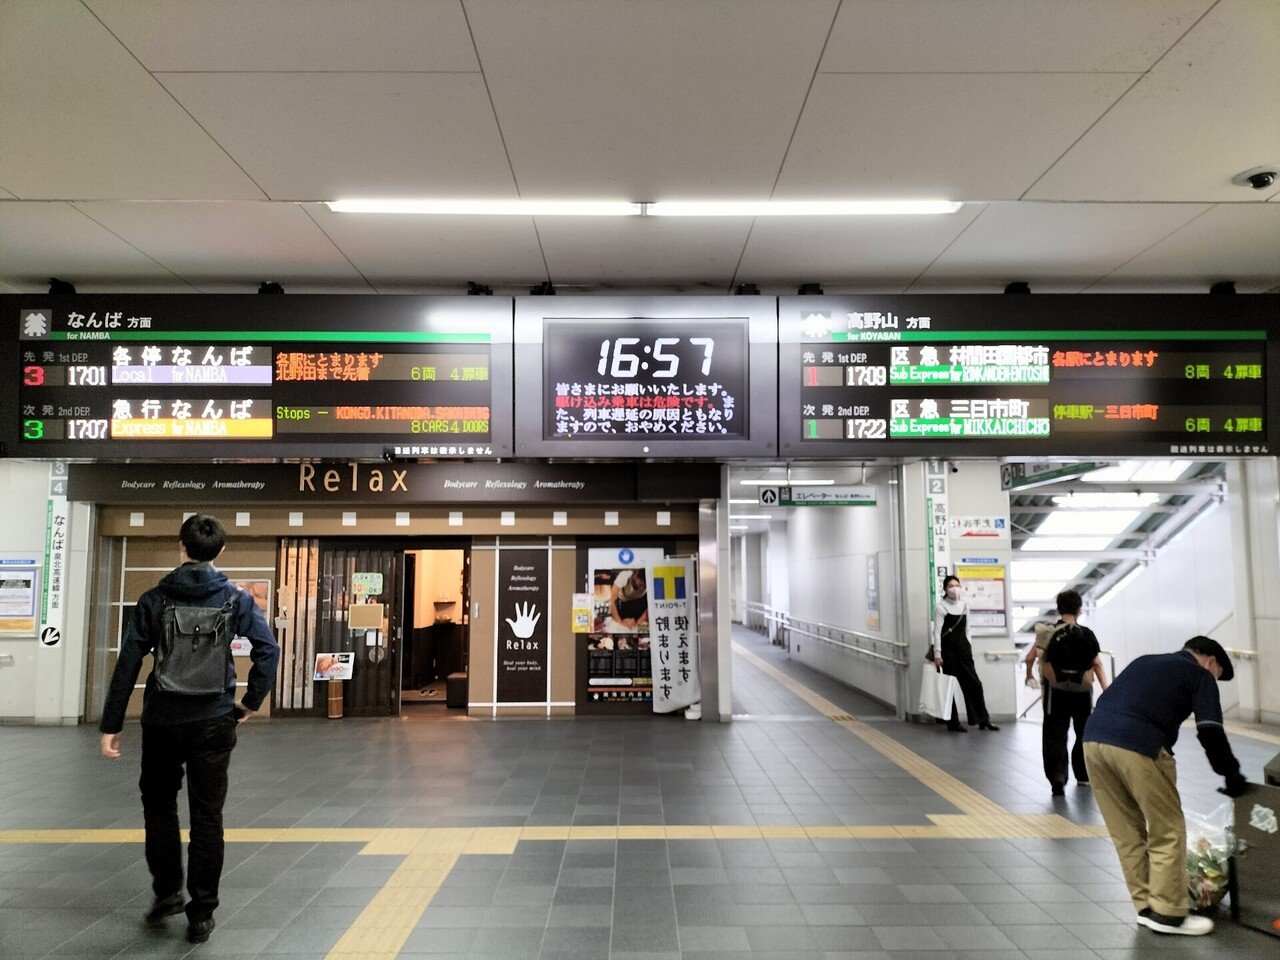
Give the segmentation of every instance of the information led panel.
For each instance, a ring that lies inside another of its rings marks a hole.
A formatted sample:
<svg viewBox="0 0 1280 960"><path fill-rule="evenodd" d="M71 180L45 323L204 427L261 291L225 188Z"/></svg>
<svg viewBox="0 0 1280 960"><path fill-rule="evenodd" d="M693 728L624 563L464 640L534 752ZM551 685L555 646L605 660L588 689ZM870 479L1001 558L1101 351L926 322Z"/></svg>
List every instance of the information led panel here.
<svg viewBox="0 0 1280 960"><path fill-rule="evenodd" d="M749 297L650 298L567 298L518 298L516 334L517 452L521 455L722 457L749 454L772 455L776 450L774 395L776 389L775 300Z"/></svg>
<svg viewBox="0 0 1280 960"><path fill-rule="evenodd" d="M1225 456L1270 454L1276 447L1275 385L1268 385L1268 364L1277 358L1267 333L1280 319L1280 298L1268 296L1102 295L784 297L779 300L780 360L779 425L782 454L794 457L1017 455Z"/></svg>
<svg viewBox="0 0 1280 960"><path fill-rule="evenodd" d="M7 455L50 458L373 457L494 457L511 455L511 300L459 297L275 295L41 296L8 295L0 305L11 332L5 347L13 356L3 424Z"/></svg>

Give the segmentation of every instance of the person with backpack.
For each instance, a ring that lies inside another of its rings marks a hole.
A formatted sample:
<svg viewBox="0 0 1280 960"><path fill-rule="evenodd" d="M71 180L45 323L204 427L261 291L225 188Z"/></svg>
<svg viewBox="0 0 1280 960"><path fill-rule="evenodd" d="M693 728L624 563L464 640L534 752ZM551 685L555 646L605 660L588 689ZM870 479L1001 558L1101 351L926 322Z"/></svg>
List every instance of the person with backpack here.
<svg viewBox="0 0 1280 960"><path fill-rule="evenodd" d="M102 755L120 759L124 715L145 656L153 656L153 668L146 681L143 700L140 785L145 823L145 854L156 899L144 919L154 926L186 909L189 942L206 942L213 928L224 855L222 815L228 788L228 767L240 723L259 709L273 686L280 650L252 596L241 591L211 564L223 552L227 534L215 517L197 514L186 518L178 534L182 564L139 598L123 637L100 723ZM186 887L191 901L184 904L182 855L177 800L185 769L191 823ZM236 676L230 645L236 635L250 640L252 665L240 704L235 703Z"/></svg>
<svg viewBox="0 0 1280 960"><path fill-rule="evenodd" d="M1217 683L1231 681L1235 670L1222 646L1207 636L1195 636L1176 653L1140 656L1119 674L1099 700L1085 730L1085 757L1096 801L1117 852L1140 925L1162 934L1193 936L1211 933L1215 925L1210 918L1190 915L1186 827L1177 785L1177 771L1173 751L1182 723L1194 712L1198 737L1214 772L1225 778L1221 792L1232 798L1242 796L1250 787L1226 737Z"/></svg>
<svg viewBox="0 0 1280 960"><path fill-rule="evenodd" d="M948 575L943 582L943 597L938 600L935 609L933 654L931 659L944 673L955 677L964 697L969 725L978 725L981 730L998 731L999 727L992 723L986 707L983 686L976 670L972 648L967 633L968 606L962 596L959 577ZM967 728L960 723L957 705L953 702L947 729L952 732L967 733Z"/></svg>
<svg viewBox="0 0 1280 960"><path fill-rule="evenodd" d="M1046 645L1041 663L1044 699L1044 720L1042 732L1042 748L1044 772L1051 785L1053 796L1064 796L1068 772L1068 752L1067 745L1069 730L1074 727L1075 743L1070 753L1070 766L1078 785L1089 785L1090 781L1085 763L1083 739L1085 727L1092 709L1092 683L1095 669L1099 669L1100 646L1092 630L1079 624L1078 617L1082 607L1082 598L1076 590L1068 589L1059 593L1056 598L1059 620Z"/></svg>

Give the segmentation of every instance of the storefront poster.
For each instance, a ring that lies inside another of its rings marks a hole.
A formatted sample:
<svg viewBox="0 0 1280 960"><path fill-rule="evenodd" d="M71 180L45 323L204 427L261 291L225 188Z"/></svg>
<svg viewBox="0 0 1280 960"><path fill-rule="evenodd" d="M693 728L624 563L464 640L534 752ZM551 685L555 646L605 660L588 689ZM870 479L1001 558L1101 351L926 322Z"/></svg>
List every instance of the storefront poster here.
<svg viewBox="0 0 1280 960"><path fill-rule="evenodd" d="M646 570L650 586L649 606L652 628L651 637L653 664L653 708L655 713L667 713L682 709L700 701L700 680L698 671L697 620L694 598L695 570L692 558L671 558L649 564Z"/></svg>
<svg viewBox="0 0 1280 960"><path fill-rule="evenodd" d="M331 653L317 653L313 675L313 679L317 681L328 680L349 680L353 679L354 657L354 652L335 652Z"/></svg>
<svg viewBox="0 0 1280 960"><path fill-rule="evenodd" d="M627 703L646 702L652 699L652 664L649 638L626 635L592 634L586 638L587 696L593 703Z"/></svg>
<svg viewBox="0 0 1280 960"><path fill-rule="evenodd" d="M271 579L236 579L231 582L239 589L249 594L267 623L271 624L271 605L272 583ZM248 639L237 635L232 641L231 648L233 656L246 657L250 655L251 645Z"/></svg>
<svg viewBox="0 0 1280 960"><path fill-rule="evenodd" d="M548 701L548 654L550 619L547 615L549 595L549 558L547 548L505 548L498 549L498 608L495 620L495 702L501 704L542 704Z"/></svg>
<svg viewBox="0 0 1280 960"><path fill-rule="evenodd" d="M572 598L571 628L573 633L587 633L591 631L594 612L593 597L591 593L573 593Z"/></svg>
<svg viewBox="0 0 1280 960"><path fill-rule="evenodd" d="M588 561L592 574L593 613L591 633L646 635L650 632L649 627L648 587L645 569L646 562L662 559L663 553L660 548L594 548L589 551Z"/></svg>
<svg viewBox="0 0 1280 960"><path fill-rule="evenodd" d="M351 575L350 586L351 592L354 597L376 597L382 594L384 585L384 578L382 572L356 572Z"/></svg>

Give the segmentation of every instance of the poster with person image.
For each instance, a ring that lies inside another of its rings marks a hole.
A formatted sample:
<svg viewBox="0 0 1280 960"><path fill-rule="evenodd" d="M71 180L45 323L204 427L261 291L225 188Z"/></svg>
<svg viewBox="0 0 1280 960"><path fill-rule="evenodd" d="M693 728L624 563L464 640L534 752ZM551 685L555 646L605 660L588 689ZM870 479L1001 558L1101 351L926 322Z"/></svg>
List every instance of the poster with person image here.
<svg viewBox="0 0 1280 960"><path fill-rule="evenodd" d="M593 601L594 609L593 632L612 634L647 635L649 630L648 591L646 573L641 565L631 568L610 568L596 569L593 574Z"/></svg>
<svg viewBox="0 0 1280 960"><path fill-rule="evenodd" d="M272 583L271 579L240 579L232 581L233 585L251 596L266 622L271 624L271 605ZM231 651L234 657L249 657L251 650L251 644L247 638L237 636L232 639Z"/></svg>

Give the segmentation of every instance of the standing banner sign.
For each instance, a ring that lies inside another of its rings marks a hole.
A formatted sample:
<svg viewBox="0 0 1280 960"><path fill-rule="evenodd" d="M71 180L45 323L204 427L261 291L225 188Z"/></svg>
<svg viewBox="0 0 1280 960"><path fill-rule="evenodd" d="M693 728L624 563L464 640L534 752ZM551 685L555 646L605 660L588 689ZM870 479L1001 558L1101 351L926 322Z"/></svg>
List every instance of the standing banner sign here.
<svg viewBox="0 0 1280 960"><path fill-rule="evenodd" d="M671 558L646 564L646 576L649 586L649 611L653 664L653 709L655 713L669 713L699 702L701 698L698 664L697 613L694 601L695 568L693 558Z"/></svg>
<svg viewBox="0 0 1280 960"><path fill-rule="evenodd" d="M497 552L497 615L495 619L495 704L543 705L549 702L548 673L550 573L548 548L500 547Z"/></svg>

